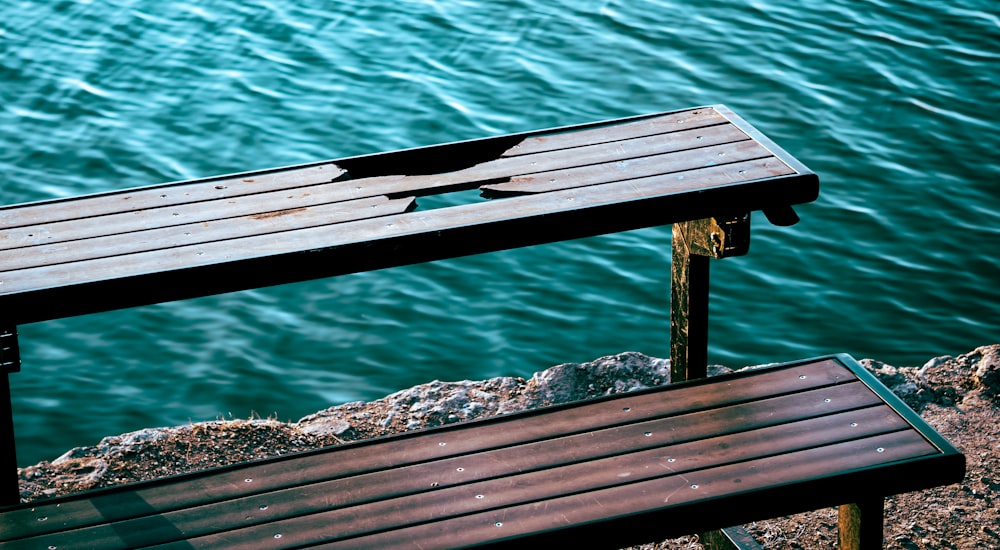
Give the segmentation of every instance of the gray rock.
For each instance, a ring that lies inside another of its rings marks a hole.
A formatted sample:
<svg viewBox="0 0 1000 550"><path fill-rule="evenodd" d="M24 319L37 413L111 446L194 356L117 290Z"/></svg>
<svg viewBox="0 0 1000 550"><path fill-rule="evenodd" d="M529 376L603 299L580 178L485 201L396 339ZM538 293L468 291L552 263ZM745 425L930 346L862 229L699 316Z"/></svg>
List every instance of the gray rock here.
<svg viewBox="0 0 1000 550"><path fill-rule="evenodd" d="M1000 396L1000 346L986 346L976 351L982 351L982 357L975 366L972 375L974 383L989 397L993 397Z"/></svg>
<svg viewBox="0 0 1000 550"><path fill-rule="evenodd" d="M306 434L320 436L329 436L327 435L339 436L352 429L352 425L348 422L340 418L322 416L306 422L301 422L297 424L300 431Z"/></svg>
<svg viewBox="0 0 1000 550"><path fill-rule="evenodd" d="M929 360L921 367L919 372L924 372L928 370L933 369L942 365L946 363L953 362L955 358L950 355L942 355Z"/></svg>
<svg viewBox="0 0 1000 550"><path fill-rule="evenodd" d="M526 392L531 396L532 406L536 405L560 403L603 395L608 395L643 389L669 383L670 377L670 367L669 360L650 357L637 352L626 352L615 355L602 357L590 362L581 364L567 363L555 366L535 374L528 382Z"/></svg>
<svg viewBox="0 0 1000 550"><path fill-rule="evenodd" d="M391 425L395 416L395 411L388 411L385 417L378 424L383 427L387 427Z"/></svg>
<svg viewBox="0 0 1000 550"><path fill-rule="evenodd" d="M59 474L52 479L55 485L92 486L106 475L109 467L108 461L103 458L93 457L86 457L66 459L64 455L51 464L59 467ZM113 456L107 460L114 460Z"/></svg>

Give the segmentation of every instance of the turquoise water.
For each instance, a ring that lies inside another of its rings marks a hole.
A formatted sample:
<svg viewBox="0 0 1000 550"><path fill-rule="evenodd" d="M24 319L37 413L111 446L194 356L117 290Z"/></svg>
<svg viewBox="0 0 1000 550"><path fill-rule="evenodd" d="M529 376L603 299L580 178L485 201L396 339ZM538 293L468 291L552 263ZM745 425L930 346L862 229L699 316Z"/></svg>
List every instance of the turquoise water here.
<svg viewBox="0 0 1000 550"><path fill-rule="evenodd" d="M821 200L798 209L802 223L782 229L755 218L751 255L713 264L711 361L736 366L843 351L906 366L1000 340L1000 131L1000 6L993 0L551 1L251 1L0 1L0 204L29 201L717 103L729 105L821 175ZM102 437L145 427L254 414L292 420L335 403L374 398L428 380L527 375L555 363L584 361L626 349L667 356L669 227L21 327L24 367L11 377L20 464L54 458L72 446L93 444Z"/></svg>

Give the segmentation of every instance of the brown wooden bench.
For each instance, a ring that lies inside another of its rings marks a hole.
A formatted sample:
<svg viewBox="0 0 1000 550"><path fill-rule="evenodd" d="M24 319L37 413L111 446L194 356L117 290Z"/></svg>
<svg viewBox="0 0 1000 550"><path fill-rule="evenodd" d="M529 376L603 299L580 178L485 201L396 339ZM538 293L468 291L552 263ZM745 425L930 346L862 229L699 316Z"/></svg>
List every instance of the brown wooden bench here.
<svg viewBox="0 0 1000 550"><path fill-rule="evenodd" d="M451 547L579 540L589 546L621 546L839 504L844 545L880 545L883 497L961 480L965 459L847 355L832 356L706 380L708 259L747 253L751 211L763 211L775 224L795 223L791 206L816 199L817 177L724 106L710 107L344 159L322 163L0 208L0 365L9 373L20 368L16 327L20 324L672 223L671 357L673 380L697 379L663 388L414 432L277 459L19 506L7 376L0 376L0 437L4 442L0 548L134 547L161 544L168 547ZM476 190L491 200L464 201L456 191Z"/></svg>

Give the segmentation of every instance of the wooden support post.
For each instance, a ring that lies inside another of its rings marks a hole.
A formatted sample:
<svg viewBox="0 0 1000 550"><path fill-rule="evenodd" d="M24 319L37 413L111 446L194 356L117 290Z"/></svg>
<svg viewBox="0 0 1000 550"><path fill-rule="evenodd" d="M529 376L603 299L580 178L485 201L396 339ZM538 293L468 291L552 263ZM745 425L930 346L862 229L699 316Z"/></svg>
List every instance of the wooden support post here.
<svg viewBox="0 0 1000 550"><path fill-rule="evenodd" d="M679 246L677 224L674 224L671 289L671 333L670 337L671 381L675 382L707 376L707 352L708 286L709 270L708 257L690 254L683 246Z"/></svg>
<svg viewBox="0 0 1000 550"><path fill-rule="evenodd" d="M0 325L0 506L20 503L20 493L18 484L17 465L9 375L20 370L20 358L16 327Z"/></svg>
<svg viewBox="0 0 1000 550"><path fill-rule="evenodd" d="M671 381L675 382L707 376L709 273L709 259L742 255L748 253L750 232L750 214L737 216L710 218L673 224L671 272L671 332L670 337Z"/></svg>
<svg viewBox="0 0 1000 550"><path fill-rule="evenodd" d="M838 518L839 546L840 550L869 550L883 547L884 497L869 497L854 503L839 506Z"/></svg>

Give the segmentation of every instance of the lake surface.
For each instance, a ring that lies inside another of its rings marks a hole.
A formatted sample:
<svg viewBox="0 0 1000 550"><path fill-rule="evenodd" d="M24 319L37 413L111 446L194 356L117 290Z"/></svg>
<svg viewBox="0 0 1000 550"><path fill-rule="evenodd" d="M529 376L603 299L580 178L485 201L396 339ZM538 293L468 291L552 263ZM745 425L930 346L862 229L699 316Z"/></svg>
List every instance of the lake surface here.
<svg viewBox="0 0 1000 550"><path fill-rule="evenodd" d="M24 202L718 103L733 108L821 176L821 199L798 209L802 223L781 229L756 216L750 256L713 263L711 361L735 367L842 351L909 366L1000 340L1000 7L995 0L492 1L460 0L391 1L32 1L0 0L0 204ZM123 311L20 326L24 369L11 377L20 464L53 459L71 447L140 428L254 414L292 420L330 405L374 398L432 379L457 380L529 374L561 362L580 362L627 349L667 357L670 228L665 227L540 247Z"/></svg>

